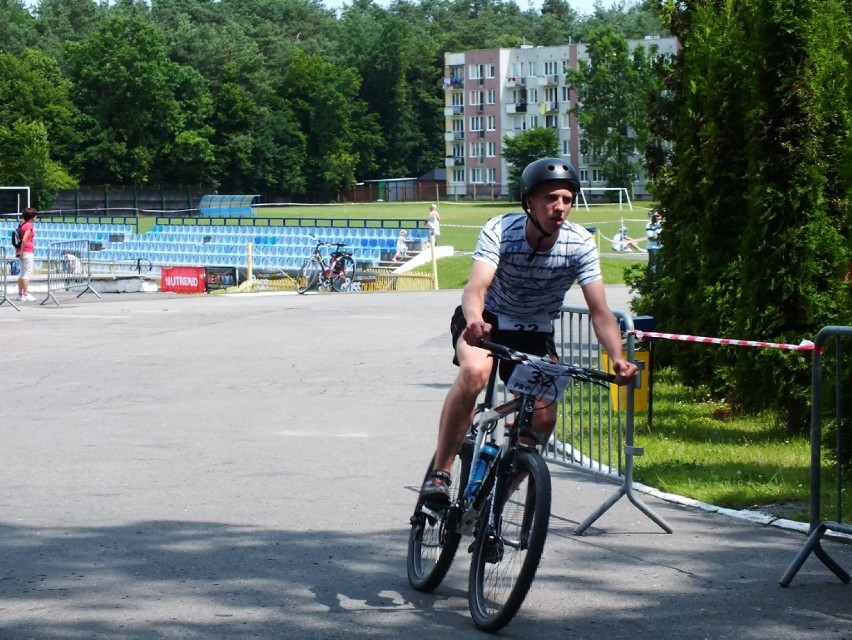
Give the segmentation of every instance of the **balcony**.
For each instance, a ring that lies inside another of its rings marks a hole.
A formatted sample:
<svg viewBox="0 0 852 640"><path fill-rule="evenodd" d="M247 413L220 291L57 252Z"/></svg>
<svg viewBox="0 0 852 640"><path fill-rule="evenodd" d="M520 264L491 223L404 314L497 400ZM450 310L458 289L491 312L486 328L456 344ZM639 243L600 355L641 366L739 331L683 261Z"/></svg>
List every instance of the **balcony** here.
<svg viewBox="0 0 852 640"><path fill-rule="evenodd" d="M457 167L464 166L464 157L458 156L447 156L445 159L445 167Z"/></svg>
<svg viewBox="0 0 852 640"><path fill-rule="evenodd" d="M558 113L559 109L559 101L550 101L545 103L545 109L546 113Z"/></svg>
<svg viewBox="0 0 852 640"><path fill-rule="evenodd" d="M518 86L517 77L513 76L510 76L506 78L506 82L505 86L508 88L513 88L517 86Z"/></svg>
<svg viewBox="0 0 852 640"><path fill-rule="evenodd" d="M465 135L463 131L453 131L449 132L445 132L444 136L444 140L448 142L456 141L460 140L464 140Z"/></svg>
<svg viewBox="0 0 852 640"><path fill-rule="evenodd" d="M507 103L505 110L507 114L526 113L527 109L527 105L524 101L524 103Z"/></svg>
<svg viewBox="0 0 852 640"><path fill-rule="evenodd" d="M444 107L444 115L448 117L453 116L460 116L464 115L464 106L455 105L455 106Z"/></svg>

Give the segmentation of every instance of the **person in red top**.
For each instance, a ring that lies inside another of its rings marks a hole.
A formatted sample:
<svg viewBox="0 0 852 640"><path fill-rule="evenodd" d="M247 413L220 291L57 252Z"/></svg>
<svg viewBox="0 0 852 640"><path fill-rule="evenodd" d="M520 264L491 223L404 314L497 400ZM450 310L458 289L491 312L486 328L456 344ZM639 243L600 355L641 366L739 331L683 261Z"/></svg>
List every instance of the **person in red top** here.
<svg viewBox="0 0 852 640"><path fill-rule="evenodd" d="M32 276L33 270L36 232L34 223L39 213L35 208L28 207L22 212L21 234L22 242L17 254L21 264L21 270L18 279L18 301L34 301L37 299L29 293L29 282Z"/></svg>

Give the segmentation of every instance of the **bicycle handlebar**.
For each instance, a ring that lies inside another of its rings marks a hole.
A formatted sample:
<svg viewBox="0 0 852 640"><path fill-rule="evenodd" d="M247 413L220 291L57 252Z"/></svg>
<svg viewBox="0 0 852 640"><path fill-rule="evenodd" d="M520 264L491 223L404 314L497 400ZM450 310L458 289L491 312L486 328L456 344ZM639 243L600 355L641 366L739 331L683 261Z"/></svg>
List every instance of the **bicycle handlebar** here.
<svg viewBox="0 0 852 640"><path fill-rule="evenodd" d="M557 364L564 369L566 375L581 380L602 384L615 382L616 376L610 373L571 364L560 361L554 361L549 358L522 352L494 342L483 340L480 346L490 351L495 356L501 359L518 363L528 363L533 364L537 361L553 364Z"/></svg>
<svg viewBox="0 0 852 640"><path fill-rule="evenodd" d="M307 234L317 243L317 247L330 246L335 246L341 248L346 246L346 242L330 242L321 240L313 234Z"/></svg>

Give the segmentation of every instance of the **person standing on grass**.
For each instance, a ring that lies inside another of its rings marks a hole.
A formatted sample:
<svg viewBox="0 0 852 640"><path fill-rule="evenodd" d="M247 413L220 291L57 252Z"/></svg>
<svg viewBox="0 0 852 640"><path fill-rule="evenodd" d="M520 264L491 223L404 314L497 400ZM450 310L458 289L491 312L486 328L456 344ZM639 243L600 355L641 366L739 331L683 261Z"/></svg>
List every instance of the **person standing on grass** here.
<svg viewBox="0 0 852 640"><path fill-rule="evenodd" d="M438 439L432 471L420 491L424 501L440 506L448 503L451 465L470 425L477 397L486 384L492 367L490 352L479 346L486 339L535 355L556 357L553 322L559 315L566 293L575 281L581 286L596 336L611 357L617 384L626 385L638 372L636 365L624 359L620 326L608 306L600 268L599 256L593 236L583 227L567 220L580 186L579 176L571 165L559 158L543 158L530 163L521 174L521 201L524 212L507 214L491 219L481 231L474 254L470 277L450 323L451 336L459 372L445 399L439 422ZM536 404L532 425L540 445L548 441L556 420L558 403L543 399Z"/></svg>
<svg viewBox="0 0 852 640"><path fill-rule="evenodd" d="M21 247L15 252L20 262L20 274L18 278L18 300L31 302L37 299L29 293L29 283L33 273L35 242L36 233L34 224L39 212L35 208L27 207L22 214L23 221L21 225Z"/></svg>
<svg viewBox="0 0 852 640"><path fill-rule="evenodd" d="M437 246L437 241L440 234L440 215L436 204L430 204L429 213L427 219L427 225L429 229L430 237L430 242L432 242L433 246Z"/></svg>

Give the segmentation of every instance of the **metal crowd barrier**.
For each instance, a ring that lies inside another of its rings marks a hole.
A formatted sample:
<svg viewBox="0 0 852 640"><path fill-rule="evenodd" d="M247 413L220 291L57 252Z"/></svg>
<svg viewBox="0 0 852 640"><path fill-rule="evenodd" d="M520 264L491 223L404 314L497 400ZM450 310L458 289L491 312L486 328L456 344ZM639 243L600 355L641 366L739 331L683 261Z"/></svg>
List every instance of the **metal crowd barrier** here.
<svg viewBox="0 0 852 640"><path fill-rule="evenodd" d="M88 240L70 240L50 243L48 247L47 274L48 289L46 298L41 302L42 305L51 300L59 306L59 302L55 295L57 291L65 290L74 291L80 289L77 299L89 290L100 299L100 294L91 286L91 270L90 245Z"/></svg>
<svg viewBox="0 0 852 640"><path fill-rule="evenodd" d="M823 376L823 357L824 345L828 338L834 337L835 372L834 377L835 399L833 416L838 437L838 450L843 426L843 416L842 393L844 389L841 337L852 337L852 326L827 326L819 331L814 342L812 364L812 381L810 491L809 535L805 544L780 580L780 585L787 588L811 552L844 583L850 582L850 574L834 561L821 546L821 540L830 531L852 535L852 524L842 522L843 516L842 500L843 486L842 466L839 461L836 465L836 520L821 521L822 505L821 487Z"/></svg>
<svg viewBox="0 0 852 640"><path fill-rule="evenodd" d="M20 310L8 296L7 292L8 286L8 273L10 269L10 264L7 258L7 251L5 247L0 247L0 307L5 303L7 303L20 312Z"/></svg>
<svg viewBox="0 0 852 640"><path fill-rule="evenodd" d="M557 422L553 438L543 454L549 461L566 466L574 467L619 479L620 485L616 492L585 520L574 529L574 534L581 534L621 498L625 497L667 533L672 533L672 528L636 495L633 488L634 457L643 455L643 449L634 445L634 385L627 387L623 421L622 412L613 409L610 392L597 385L573 381L568 387L561 408L561 421ZM594 334L589 310L584 307L564 306L555 333L555 341L560 356L565 362L603 370L603 351ZM616 315L627 333L626 358L634 362L635 338L632 316L617 311Z"/></svg>

